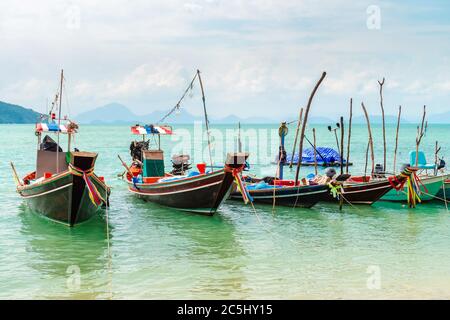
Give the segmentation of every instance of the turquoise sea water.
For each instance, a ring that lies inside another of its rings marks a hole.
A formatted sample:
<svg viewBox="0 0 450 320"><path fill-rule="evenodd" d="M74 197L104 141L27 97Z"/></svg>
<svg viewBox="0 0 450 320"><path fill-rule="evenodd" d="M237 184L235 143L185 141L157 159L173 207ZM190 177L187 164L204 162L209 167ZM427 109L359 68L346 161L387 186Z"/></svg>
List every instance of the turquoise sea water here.
<svg viewBox="0 0 450 320"><path fill-rule="evenodd" d="M128 126L82 126L76 140L78 149L99 152L96 172L104 177L112 188L108 235L104 216L95 218L87 223L72 229L44 219L29 210L15 192L9 161L13 160L20 175L34 170L36 142L32 125L1 125L0 170L0 298L77 298L100 299L111 297L117 299L137 298L142 299L222 299L377 298L450 298L450 216L443 203L433 202L409 209L400 204L378 203L372 206L345 206L341 213L334 204L319 204L311 209L278 208L273 212L271 206L256 205L256 216L249 205L238 202L226 202L220 212L212 218L179 212L143 202L128 193L124 182L116 176L123 171L116 154L127 159L131 136ZM252 173L274 176L276 167L269 163L277 149L277 138L271 138L270 129L276 133L276 125L243 125L244 149L250 149ZM194 164L208 159L207 153L201 154L198 135L190 140L182 140L195 131L192 126L176 126L177 135L162 138L162 146L166 150L167 170L171 151L178 145L188 145ZM422 148L432 162L435 139L440 142L446 160L449 154L450 125L429 125ZM366 126L357 125L353 127L351 162L355 163L350 172L361 173L364 169L365 150L368 138ZM400 132L398 164L408 162L408 151L414 148L416 127L404 124ZM335 146L335 137L322 125L316 125L318 145ZM382 163L382 143L380 126L374 125L376 163ZM218 136L214 140L216 163L222 162L225 150L234 146L223 144ZM395 128L389 124L387 133L388 147L388 169L392 167L392 159ZM286 143L289 152L295 129L292 125ZM215 126L224 136L233 126ZM314 168L301 168L301 176L311 173ZM286 177L293 177L293 172L286 168ZM108 237L110 241L111 259L108 258ZM311 130L307 135L312 141Z"/></svg>

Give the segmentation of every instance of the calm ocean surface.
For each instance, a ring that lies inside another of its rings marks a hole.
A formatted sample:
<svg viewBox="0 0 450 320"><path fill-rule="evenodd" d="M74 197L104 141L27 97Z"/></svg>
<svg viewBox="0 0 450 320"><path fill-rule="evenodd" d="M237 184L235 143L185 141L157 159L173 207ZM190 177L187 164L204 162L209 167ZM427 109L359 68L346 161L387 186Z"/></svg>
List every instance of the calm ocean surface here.
<svg viewBox="0 0 450 320"><path fill-rule="evenodd" d="M260 223L250 206L239 202L226 202L219 213L211 218L171 210L137 200L127 192L126 184L116 175L123 171L116 154L128 160L129 143L133 139L128 126L82 126L75 142L78 149L99 152L96 170L112 188L109 228L111 261L108 257L107 229L104 215L72 229L44 219L30 212L16 193L9 162L13 160L20 175L34 170L36 142L33 125L0 125L1 146L0 151L0 298L20 298L105 299L111 296L116 299L222 299L383 298L450 298L450 215L442 203L436 202L420 205L415 209L408 209L401 204L377 203L372 206L345 206L341 213L337 205L319 204L311 209L278 208L273 213L271 206L255 206ZM243 140L251 154L252 173L274 176L276 167L267 162L275 157L277 142L266 129L277 130L277 125L249 125L242 128L251 137ZM432 163L436 139L440 142L445 159L450 165L450 125L430 125L421 146ZM361 173L364 169L365 150L368 139L366 126L355 125L352 130L352 172ZM408 162L408 152L414 148L416 127L406 124L401 127L398 158L398 164ZM166 168L170 169L170 150L176 150L176 145L187 144L181 140L194 130L192 126L174 126L182 131L172 137L163 137L161 141L166 153ZM335 147L335 137L322 125L316 125L317 144ZM392 168L395 133L395 125L387 127L388 169ZM374 125L376 163L382 163L381 126ZM225 147L217 137L214 143L217 150L218 163L223 161ZM196 142L192 141L193 164L203 160ZM293 141L295 128L292 124L286 143L289 152ZM236 127L224 125L212 126L226 135L226 131ZM311 172L314 168L301 168L302 177ZM293 172L286 168L286 177L293 177ZM312 140L311 130L307 135Z"/></svg>

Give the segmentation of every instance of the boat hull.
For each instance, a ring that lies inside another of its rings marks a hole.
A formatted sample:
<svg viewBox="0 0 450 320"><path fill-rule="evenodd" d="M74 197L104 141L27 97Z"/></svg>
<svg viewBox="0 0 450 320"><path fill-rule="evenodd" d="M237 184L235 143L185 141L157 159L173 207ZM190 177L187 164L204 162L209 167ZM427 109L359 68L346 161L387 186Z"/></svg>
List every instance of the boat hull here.
<svg viewBox="0 0 450 320"><path fill-rule="evenodd" d="M18 187L18 192L30 208L33 211L52 220L71 226L87 221L97 213L100 207L93 204L89 196L89 192L85 184L84 180L71 174L68 170L42 182ZM94 175L90 178L103 198L108 199L109 190L107 186Z"/></svg>
<svg viewBox="0 0 450 320"><path fill-rule="evenodd" d="M359 204L363 204L370 205L376 202L381 198L393 188L388 180L384 180L382 181L378 181L366 183L353 183L351 184L345 183L343 187L344 193L343 191L344 203ZM333 197L332 193L327 193L322 200L326 202L338 202L339 200Z"/></svg>
<svg viewBox="0 0 450 320"><path fill-rule="evenodd" d="M443 184L441 180L449 178L447 176L434 176L432 177L420 177L422 184L426 187L427 191L426 193L422 193L418 196L420 196L421 201L429 201L434 199L437 195L441 189ZM405 186L402 190L398 191L393 189L381 198L382 201L403 202L407 201L407 190ZM423 191L423 185L419 188Z"/></svg>
<svg viewBox="0 0 450 320"><path fill-rule="evenodd" d="M450 199L450 180L446 180L444 186L441 186L441 187L437 195L438 197L442 199L446 199L448 202Z"/></svg>
<svg viewBox="0 0 450 320"><path fill-rule="evenodd" d="M275 202L275 205L294 207L309 208L313 206L329 192L329 189L327 185L312 185L308 186L294 186L253 190L247 190L255 203L272 204ZM242 199L242 195L237 190L231 194L231 199L236 199L234 200Z"/></svg>
<svg viewBox="0 0 450 320"><path fill-rule="evenodd" d="M234 178L231 172L223 170L219 170L212 173L165 182L157 183L144 183L134 184L128 180L128 186L130 192L143 200L179 210L209 215L213 215L217 211L224 200L229 194Z"/></svg>

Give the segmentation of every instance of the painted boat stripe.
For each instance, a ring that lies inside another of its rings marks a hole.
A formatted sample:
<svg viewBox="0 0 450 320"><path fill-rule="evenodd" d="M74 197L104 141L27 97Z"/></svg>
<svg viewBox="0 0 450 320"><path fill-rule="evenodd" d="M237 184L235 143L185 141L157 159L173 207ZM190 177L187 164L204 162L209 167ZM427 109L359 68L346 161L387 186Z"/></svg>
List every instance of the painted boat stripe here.
<svg viewBox="0 0 450 320"><path fill-rule="evenodd" d="M225 174L224 170L221 170L211 173L199 176L194 176L176 180L158 183L137 183L136 186L141 187L145 187L158 188L161 186L165 186L182 185L188 183L205 180L205 179L214 177ZM127 182L130 186L134 186L133 182L127 180ZM160 177L163 178L165 177Z"/></svg>
<svg viewBox="0 0 450 320"><path fill-rule="evenodd" d="M71 184L73 183L68 183L70 184L64 185L55 189L50 190L42 193L30 195L23 195L23 194L19 192L22 197L25 198L32 198L48 194L66 188L73 185Z"/></svg>
<svg viewBox="0 0 450 320"><path fill-rule="evenodd" d="M390 185L385 185L380 187L374 188L366 189L351 191L346 191L344 188L344 195L346 194L357 193L368 192L376 190L388 188L392 188L392 186Z"/></svg>
<svg viewBox="0 0 450 320"><path fill-rule="evenodd" d="M142 192L136 191L130 187L129 186L129 191L134 193L136 194L150 196L156 196L173 194L187 192L191 191L205 188L222 183L223 181L221 180L210 184L204 185L198 187L169 192L151 193Z"/></svg>
<svg viewBox="0 0 450 320"><path fill-rule="evenodd" d="M329 191L326 189L325 189L317 191L304 193L291 194L285 195L275 195L275 198L296 197L301 197L307 195L322 193ZM250 193L251 196L256 199L273 198L273 195L265 196L258 196L260 195ZM236 194L235 198L237 196Z"/></svg>

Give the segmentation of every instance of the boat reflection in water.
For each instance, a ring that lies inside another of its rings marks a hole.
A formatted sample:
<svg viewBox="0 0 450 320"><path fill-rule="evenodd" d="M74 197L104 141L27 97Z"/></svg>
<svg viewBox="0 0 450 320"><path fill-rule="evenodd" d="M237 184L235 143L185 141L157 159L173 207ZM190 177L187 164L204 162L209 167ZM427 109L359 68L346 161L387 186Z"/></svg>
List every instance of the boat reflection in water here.
<svg viewBox="0 0 450 320"><path fill-rule="evenodd" d="M21 280L36 290L29 290L30 298L36 299L89 299L109 297L108 280L109 260L105 220L99 216L94 217L89 221L76 228L69 228L35 214L25 205L21 205L19 215L22 222L20 232L25 240L26 255L32 257L26 259L31 272ZM111 228L109 228L109 238L111 238Z"/></svg>

